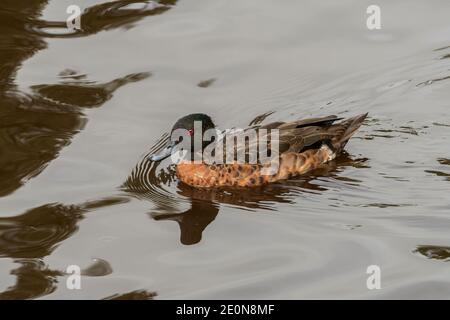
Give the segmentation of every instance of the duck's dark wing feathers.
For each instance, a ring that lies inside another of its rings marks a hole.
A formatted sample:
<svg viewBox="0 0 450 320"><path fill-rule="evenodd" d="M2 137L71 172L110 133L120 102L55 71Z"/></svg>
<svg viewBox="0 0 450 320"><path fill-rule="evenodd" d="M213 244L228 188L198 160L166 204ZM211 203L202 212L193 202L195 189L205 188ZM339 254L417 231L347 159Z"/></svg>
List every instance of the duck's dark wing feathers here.
<svg viewBox="0 0 450 320"><path fill-rule="evenodd" d="M333 138L333 134L327 132L327 130L335 121L343 119L331 114L330 116L316 118L302 119L290 122L278 122L270 123L261 127L264 129L279 129L280 140L279 147L280 153L287 152L300 152L304 149L322 141L330 140Z"/></svg>
<svg viewBox="0 0 450 320"><path fill-rule="evenodd" d="M323 127L331 125L334 122L338 120L342 120L344 118L338 118L338 117L334 115L324 117L316 118L302 119L290 122L286 122L282 124L277 128L282 129L287 129L302 128L312 126L316 126Z"/></svg>
<svg viewBox="0 0 450 320"><path fill-rule="evenodd" d="M330 125L335 121L344 119L338 117L334 115L329 116L316 118L302 119L294 121L289 122L285 122L279 121L270 123L256 127L263 129L292 129L305 127L310 126L326 126Z"/></svg>
<svg viewBox="0 0 450 320"><path fill-rule="evenodd" d="M305 119L289 122L274 122L259 127L258 129L279 129L279 154L287 152L302 152L310 148L319 148L322 143L327 142L337 151L343 148L350 137L361 125L367 114L363 114L337 123L333 122L344 119L334 115L318 118ZM245 148L246 157L251 149L246 142L245 146L235 147L235 155L240 148ZM258 140L252 140L252 144L258 143L264 136L258 135ZM252 150L257 150L255 145ZM245 130L239 134L245 134Z"/></svg>

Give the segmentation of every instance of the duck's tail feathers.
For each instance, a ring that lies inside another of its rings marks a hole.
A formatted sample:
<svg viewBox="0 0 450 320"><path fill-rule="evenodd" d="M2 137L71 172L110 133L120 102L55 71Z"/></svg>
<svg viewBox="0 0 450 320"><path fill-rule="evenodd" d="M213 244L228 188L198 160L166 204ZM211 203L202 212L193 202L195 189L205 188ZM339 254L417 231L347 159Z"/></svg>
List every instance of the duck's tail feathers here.
<svg viewBox="0 0 450 320"><path fill-rule="evenodd" d="M332 140L332 144L336 152L340 152L345 146L348 141L352 136L360 127L365 119L369 113L365 113L345 120L333 126L332 129L336 130L335 134L335 138Z"/></svg>

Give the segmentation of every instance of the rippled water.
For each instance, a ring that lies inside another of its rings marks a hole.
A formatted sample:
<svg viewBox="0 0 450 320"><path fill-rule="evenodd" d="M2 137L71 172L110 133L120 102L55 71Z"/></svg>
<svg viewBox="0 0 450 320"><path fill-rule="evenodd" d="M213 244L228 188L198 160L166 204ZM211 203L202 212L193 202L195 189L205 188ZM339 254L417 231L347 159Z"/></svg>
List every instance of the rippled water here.
<svg viewBox="0 0 450 320"><path fill-rule="evenodd" d="M170 0L157 2L124 0L111 2L71 0L52 1L32 0L24 2L2 0L0 6L0 299L27 298L151 299L189 298L450 298L450 232L450 26L448 1L378 1L382 15L382 30L368 31L365 21L368 1L268 1ZM179 183L168 161L157 165L145 160L145 155L161 148L175 119L192 112L206 112L223 128L242 127L248 124L330 114L349 116L369 111L369 118L349 144L346 153L325 168L298 179L260 189L240 190L196 190ZM70 31L65 27L66 7L77 3L83 10L81 31ZM82 290L67 290L67 266L76 264L82 269ZM375 264L381 267L381 290L367 290L367 266Z"/></svg>

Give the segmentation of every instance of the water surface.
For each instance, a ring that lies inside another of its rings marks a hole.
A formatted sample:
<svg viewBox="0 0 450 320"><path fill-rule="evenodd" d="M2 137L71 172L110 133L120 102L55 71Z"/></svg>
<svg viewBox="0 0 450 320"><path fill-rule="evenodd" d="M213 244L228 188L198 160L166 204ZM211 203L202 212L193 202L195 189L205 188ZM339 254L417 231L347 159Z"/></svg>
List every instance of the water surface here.
<svg viewBox="0 0 450 320"><path fill-rule="evenodd" d="M52 1L30 0L25 3L3 0L0 6L0 299L103 299L266 298L285 299L318 298L450 298L450 196L450 112L450 3L446 1L381 1L382 29L371 31L366 28L366 9L370 1L271 1L169 0L156 2L124 0L110 2L71 0ZM207 112L221 128L244 127L248 124L332 114L346 117L369 111L369 118L348 145L347 152L325 168L298 179L260 189L248 190L196 190L179 183L168 161L157 165L146 160L145 155L161 147L174 120L191 112ZM82 31L70 31L65 27L66 7L75 3L83 9ZM82 290L68 290L66 268L74 263L83 269ZM367 290L367 266L375 264L382 268L382 290Z"/></svg>

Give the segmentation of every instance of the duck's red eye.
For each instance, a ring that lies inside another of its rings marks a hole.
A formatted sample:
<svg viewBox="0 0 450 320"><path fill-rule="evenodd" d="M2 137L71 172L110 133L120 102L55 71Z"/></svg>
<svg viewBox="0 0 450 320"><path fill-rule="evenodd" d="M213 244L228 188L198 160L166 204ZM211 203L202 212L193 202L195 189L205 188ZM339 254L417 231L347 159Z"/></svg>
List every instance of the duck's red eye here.
<svg viewBox="0 0 450 320"><path fill-rule="evenodd" d="M188 129L188 132L190 136L193 136L194 132L194 130L192 129Z"/></svg>

